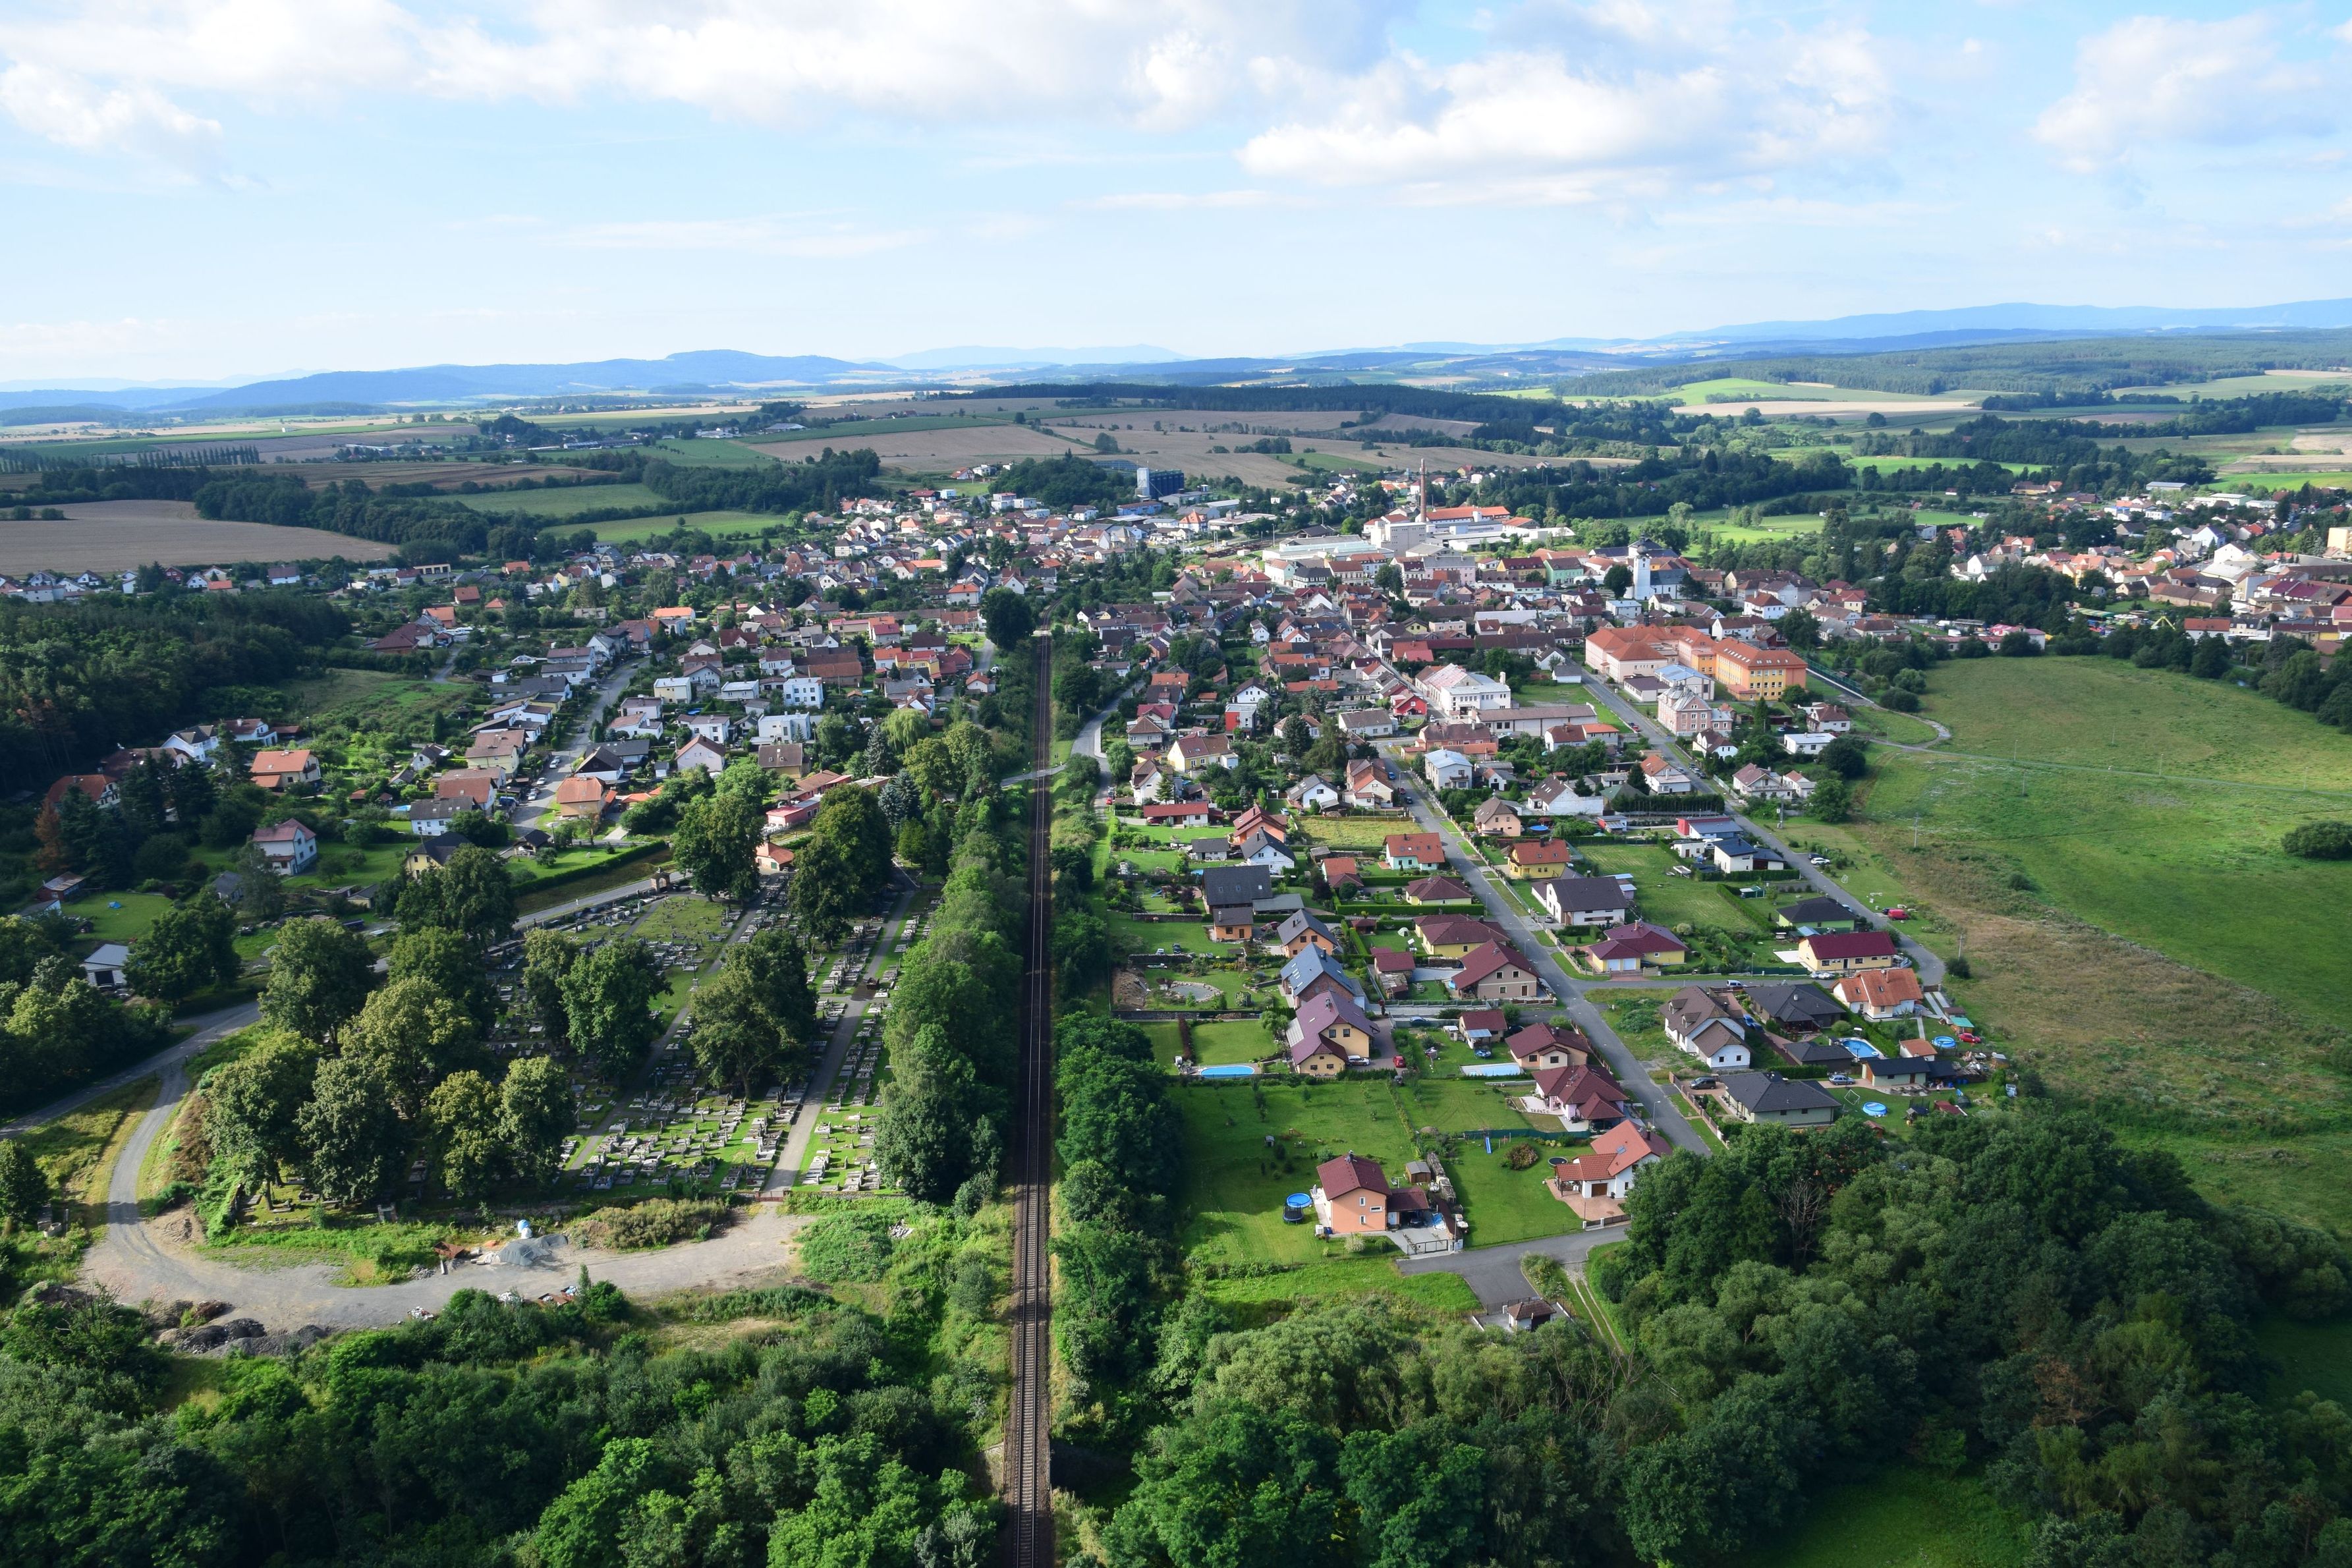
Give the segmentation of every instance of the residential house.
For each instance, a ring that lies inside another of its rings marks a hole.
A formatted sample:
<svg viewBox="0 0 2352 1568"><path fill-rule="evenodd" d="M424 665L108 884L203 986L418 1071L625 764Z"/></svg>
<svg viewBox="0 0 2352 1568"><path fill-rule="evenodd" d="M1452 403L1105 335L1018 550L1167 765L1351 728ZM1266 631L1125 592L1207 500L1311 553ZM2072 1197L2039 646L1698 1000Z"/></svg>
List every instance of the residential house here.
<svg viewBox="0 0 2352 1568"><path fill-rule="evenodd" d="M759 744L755 753L757 763L763 770L777 773L787 779L799 779L810 771L807 744L800 742L773 742Z"/></svg>
<svg viewBox="0 0 2352 1568"><path fill-rule="evenodd" d="M1184 846L1188 859L1206 863L1221 863L1233 858L1234 847L1228 837L1221 836L1191 838Z"/></svg>
<svg viewBox="0 0 2352 1568"><path fill-rule="evenodd" d="M1785 868L1786 859L1776 851L1769 849L1741 836L1733 836L1708 840L1708 857L1715 868L1727 874Z"/></svg>
<svg viewBox="0 0 2352 1568"><path fill-rule="evenodd" d="M256 752L249 771L250 782L266 790L280 790L291 787L316 785L321 778L320 767L314 752L304 749L264 749Z"/></svg>
<svg viewBox="0 0 2352 1568"><path fill-rule="evenodd" d="M1167 752L1167 763L1180 773L1193 773L1213 766L1230 770L1238 765L1239 759L1227 735L1186 735L1178 737Z"/></svg>
<svg viewBox="0 0 2352 1568"><path fill-rule="evenodd" d="M1366 1004L1362 987L1332 955L1310 944L1284 964L1277 982L1284 995L1294 1007L1300 1007L1320 994L1335 994L1347 995L1360 1009Z"/></svg>
<svg viewBox="0 0 2352 1568"><path fill-rule="evenodd" d="M1491 921L1454 915L1424 916L1415 921L1414 935L1423 951L1434 960L1459 962L1478 948L1493 942L1508 942L1502 926Z"/></svg>
<svg viewBox="0 0 2352 1568"><path fill-rule="evenodd" d="M688 715L684 721L685 727L690 734L723 750L729 743L733 731L734 721L725 714Z"/></svg>
<svg viewBox="0 0 2352 1568"><path fill-rule="evenodd" d="M1589 1227L1616 1223L1624 1217L1623 1201L1642 1172L1668 1157L1672 1146L1665 1139L1626 1120L1598 1135L1583 1152L1556 1169L1549 1184L1555 1196L1569 1205Z"/></svg>
<svg viewBox="0 0 2352 1568"><path fill-rule="evenodd" d="M1341 804L1341 794L1318 774L1309 773L1284 794L1285 804L1295 809L1318 812L1332 809Z"/></svg>
<svg viewBox="0 0 2352 1568"><path fill-rule="evenodd" d="M1360 759L1350 763L1348 768L1344 795L1345 804L1351 808L1385 810L1394 806L1395 792L1384 778L1382 763L1368 759Z"/></svg>
<svg viewBox="0 0 2352 1568"><path fill-rule="evenodd" d="M1475 768L1469 758L1461 752L1449 748L1442 747L1429 752L1423 761L1423 771L1432 788L1439 791L1470 787L1474 782Z"/></svg>
<svg viewBox="0 0 2352 1568"><path fill-rule="evenodd" d="M1939 1065L1931 1058L1903 1055L1891 1058L1865 1058L1860 1066L1860 1081L1864 1087L1875 1089L1892 1089L1914 1091L1926 1087L1937 1073Z"/></svg>
<svg viewBox="0 0 2352 1568"><path fill-rule="evenodd" d="M1680 940L1660 927L1646 921L1635 921L1610 928L1587 947L1578 950L1578 955L1598 973L1612 975L1636 975L1646 969L1677 966L1687 961L1688 950Z"/></svg>
<svg viewBox="0 0 2352 1568"><path fill-rule="evenodd" d="M1525 831L1524 823L1517 808L1507 800L1500 796L1494 796L1481 803L1473 815L1473 827L1481 835L1517 838Z"/></svg>
<svg viewBox="0 0 2352 1568"><path fill-rule="evenodd" d="M1293 1069L1321 1077L1334 1076L1352 1060L1368 1059L1372 1053L1373 1036L1371 1024L1351 997L1342 991L1327 990L1302 1003L1287 1029L1286 1043ZM1330 1054L1338 1055L1338 1068L1326 1070Z"/></svg>
<svg viewBox="0 0 2352 1568"><path fill-rule="evenodd" d="M1691 773L1658 752L1653 752L1641 758L1639 770L1649 793L1654 795L1673 795L1693 793L1697 783Z"/></svg>
<svg viewBox="0 0 2352 1568"><path fill-rule="evenodd" d="M1468 1009L1456 1016L1455 1027L1465 1044L1475 1048L1483 1047L1503 1036L1507 1026L1507 1016L1503 1009Z"/></svg>
<svg viewBox="0 0 2352 1568"><path fill-rule="evenodd" d="M1370 950L1370 967L1383 997L1393 998L1403 996L1411 991L1415 963L1412 954L1405 950L1389 947L1375 947Z"/></svg>
<svg viewBox="0 0 2352 1568"><path fill-rule="evenodd" d="M54 782L45 794L45 805L54 808L68 791L78 791L100 808L110 808L119 805L120 793L115 781L100 773L66 775Z"/></svg>
<svg viewBox="0 0 2352 1568"><path fill-rule="evenodd" d="M1743 1007L1754 1018L1774 1029L1809 1034L1836 1024L1845 1014L1839 1003L1821 987L1808 982L1794 984L1757 984L1749 985L1743 994Z"/></svg>
<svg viewBox="0 0 2352 1568"><path fill-rule="evenodd" d="M1798 948L1801 963L1817 977L1843 975L1864 970L1892 967L1897 963L1898 952L1893 937L1885 931L1871 929L1846 932L1817 932L1801 937Z"/></svg>
<svg viewBox="0 0 2352 1568"><path fill-rule="evenodd" d="M1834 984L1834 994L1848 1008L1874 1022L1914 1016L1925 1010L1927 999L1916 972L1906 966L1862 970L1845 974Z"/></svg>
<svg viewBox="0 0 2352 1568"><path fill-rule="evenodd" d="M1433 876L1419 879L1406 884L1403 890L1405 900L1410 904L1421 905L1469 901L1473 896L1469 888L1463 882L1451 877Z"/></svg>
<svg viewBox="0 0 2352 1568"><path fill-rule="evenodd" d="M1318 1165L1311 1197L1318 1226L1327 1235L1383 1234L1399 1226L1409 1214L1416 1216L1429 1209L1425 1193L1418 1188L1391 1189L1377 1162L1349 1152Z"/></svg>
<svg viewBox="0 0 2352 1568"><path fill-rule="evenodd" d="M1142 806L1140 815L1147 826L1192 828L1210 826L1218 814L1217 807L1206 801L1186 801L1182 802L1157 802Z"/></svg>
<svg viewBox="0 0 2352 1568"><path fill-rule="evenodd" d="M217 726L200 725L174 731L163 742L163 749L190 762L209 763L217 752L222 739Z"/></svg>
<svg viewBox="0 0 2352 1568"><path fill-rule="evenodd" d="M1383 858L1388 869L1427 871L1445 868L1446 858L1441 837L1433 833L1389 834L1384 840Z"/></svg>
<svg viewBox="0 0 2352 1568"><path fill-rule="evenodd" d="M1507 876L1522 880L1547 881L1562 877L1574 859L1570 847L1564 841L1554 839L1527 840L1513 844L1508 850L1505 868Z"/></svg>
<svg viewBox="0 0 2352 1568"><path fill-rule="evenodd" d="M316 862L318 856L318 838L314 832L299 821L289 819L255 829L250 841L260 848L273 868L286 875L299 875Z"/></svg>
<svg viewBox="0 0 2352 1568"><path fill-rule="evenodd" d="M1747 1020L1738 1008L1709 991L1690 985L1675 993L1660 1011L1661 1025L1669 1040L1716 1070L1744 1070L1752 1064Z"/></svg>
<svg viewBox="0 0 2352 1568"><path fill-rule="evenodd" d="M727 764L727 758L723 749L698 734L679 748L672 761L673 770L681 773L691 768L700 768L711 775L723 772Z"/></svg>
<svg viewBox="0 0 2352 1568"><path fill-rule="evenodd" d="M1398 732L1394 716L1387 710L1374 709L1343 713L1337 717L1346 739L1353 744L1393 736Z"/></svg>
<svg viewBox="0 0 2352 1568"><path fill-rule="evenodd" d="M1634 909L1635 894L1631 885L1613 878L1588 878L1559 876L1543 880L1536 889L1536 898L1556 922L1572 928L1615 926L1624 921Z"/></svg>
<svg viewBox="0 0 2352 1568"><path fill-rule="evenodd" d="M471 800L459 797L418 801L410 805L407 816L412 834L420 838L437 839L448 833L457 817L482 809Z"/></svg>
<svg viewBox="0 0 2352 1568"><path fill-rule="evenodd" d="M1543 1069L1533 1075L1534 1092L1521 1100L1522 1108L1535 1114L1548 1114L1559 1117L1564 1130L1572 1132L1604 1130L1625 1121L1630 1114L1630 1100L1607 1070L1592 1063Z"/></svg>
<svg viewBox="0 0 2352 1568"><path fill-rule="evenodd" d="M1506 1042L1515 1062L1530 1072L1586 1065L1592 1059L1593 1048L1590 1038L1575 1028L1556 1024L1541 1023L1528 1026L1508 1036Z"/></svg>
<svg viewBox="0 0 2352 1568"><path fill-rule="evenodd" d="M1341 946L1327 926L1314 915L1302 910L1290 913L1276 929L1271 942L1288 957L1295 957L1308 945L1318 947L1327 952L1337 953Z"/></svg>
<svg viewBox="0 0 2352 1568"><path fill-rule="evenodd" d="M1778 909L1772 913L1776 925L1793 930L1849 931L1859 929L1866 923L1862 915L1833 897L1817 896L1797 900Z"/></svg>
<svg viewBox="0 0 2352 1568"><path fill-rule="evenodd" d="M469 807L488 814L495 808L503 776L495 771L481 769L459 769L440 774L434 779L435 799L460 801Z"/></svg>
<svg viewBox="0 0 2352 1568"><path fill-rule="evenodd" d="M1267 868L1256 864L1210 868L1202 873L1202 891L1204 901L1211 907L1239 905L1254 907L1257 900L1268 898L1272 895L1273 872Z"/></svg>
<svg viewBox="0 0 2352 1568"><path fill-rule="evenodd" d="M1514 949L1500 942L1490 942L1465 956L1460 967L1446 978L1447 988L1456 1000L1476 999L1483 1001L1533 1001L1541 994L1542 984L1530 963Z"/></svg>
<svg viewBox="0 0 2352 1568"><path fill-rule="evenodd" d="M1816 1082L1786 1079L1777 1071L1749 1071L1724 1077L1717 1098L1718 1105L1731 1117L1748 1123L1802 1127L1826 1125L1834 1121L1840 1110L1836 1100Z"/></svg>
<svg viewBox="0 0 2352 1568"><path fill-rule="evenodd" d="M1541 817L1598 818L1606 809L1606 795L1598 792L1589 795L1580 792L1573 781L1556 775L1530 786L1522 810L1525 815Z"/></svg>
<svg viewBox="0 0 2352 1568"><path fill-rule="evenodd" d="M557 784L554 799L559 815L566 818L593 822L599 820L611 802L613 792L604 782L585 774L576 773Z"/></svg>

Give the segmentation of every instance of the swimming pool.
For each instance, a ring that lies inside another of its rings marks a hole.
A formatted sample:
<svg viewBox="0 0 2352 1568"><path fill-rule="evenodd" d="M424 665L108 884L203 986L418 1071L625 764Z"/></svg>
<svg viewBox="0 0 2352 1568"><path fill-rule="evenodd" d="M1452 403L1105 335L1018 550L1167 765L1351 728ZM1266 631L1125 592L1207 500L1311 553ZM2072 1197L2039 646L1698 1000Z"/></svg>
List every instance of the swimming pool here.
<svg viewBox="0 0 2352 1568"><path fill-rule="evenodd" d="M1197 1076L1203 1079L1234 1079L1256 1076L1258 1069L1254 1064L1232 1064L1206 1067L1199 1069Z"/></svg>
<svg viewBox="0 0 2352 1568"><path fill-rule="evenodd" d="M1499 1063L1496 1064L1475 1064L1465 1065L1461 1070L1463 1076L1476 1078L1505 1078L1521 1076L1523 1070L1517 1063Z"/></svg>
<svg viewBox="0 0 2352 1568"><path fill-rule="evenodd" d="M1856 1059L1883 1059L1883 1053L1867 1040L1857 1038L1847 1038L1841 1042L1851 1056Z"/></svg>

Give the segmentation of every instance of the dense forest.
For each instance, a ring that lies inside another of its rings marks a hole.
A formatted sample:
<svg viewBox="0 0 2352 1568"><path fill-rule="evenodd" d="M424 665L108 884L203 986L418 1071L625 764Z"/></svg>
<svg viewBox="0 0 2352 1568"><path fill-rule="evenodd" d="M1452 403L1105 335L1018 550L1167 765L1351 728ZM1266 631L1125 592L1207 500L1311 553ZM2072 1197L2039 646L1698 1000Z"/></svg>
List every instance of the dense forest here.
<svg viewBox="0 0 2352 1568"><path fill-rule="evenodd" d="M2321 1320L2346 1310L2347 1259L2319 1233L2203 1204L2169 1155L2126 1152L2093 1121L2043 1104L1921 1127L1898 1143L1855 1121L1813 1135L1752 1129L1710 1161L1679 1153L1634 1188L1624 1244L1598 1255L1592 1275L1619 1311L1636 1359L1623 1360L1570 1321L1500 1337L1369 1301L1314 1305L1262 1328L1190 1295L1167 1314L1151 1377L1172 1417L1142 1447L1131 1496L1095 1526L1090 1554L1115 1568L1201 1564L1559 1564L1722 1561L1802 1517L1811 1492L1903 1461L1951 1478L1976 1468L2000 1500L2035 1522L2037 1568L2231 1563L2240 1568L2352 1562L2352 1419L2312 1395L2270 1403L2252 1329L2264 1312Z"/></svg>
<svg viewBox="0 0 2352 1568"><path fill-rule="evenodd" d="M1583 462L1505 471L1492 476L1475 491L1476 501L1507 505L1527 516L1606 519L1666 515L1678 502L1700 510L1774 501L1850 489L1854 473L1834 454L1814 453L1788 463L1759 454L1709 449L1670 452L1629 466L1603 468Z"/></svg>
<svg viewBox="0 0 2352 1568"><path fill-rule="evenodd" d="M212 688L267 684L289 679L318 662L320 650L347 636L351 623L340 608L317 596L290 595L207 595L173 593L130 599L97 598L50 605L0 603L0 790L43 789L59 773L126 744L152 744L174 727L219 716L197 711L201 696Z"/></svg>

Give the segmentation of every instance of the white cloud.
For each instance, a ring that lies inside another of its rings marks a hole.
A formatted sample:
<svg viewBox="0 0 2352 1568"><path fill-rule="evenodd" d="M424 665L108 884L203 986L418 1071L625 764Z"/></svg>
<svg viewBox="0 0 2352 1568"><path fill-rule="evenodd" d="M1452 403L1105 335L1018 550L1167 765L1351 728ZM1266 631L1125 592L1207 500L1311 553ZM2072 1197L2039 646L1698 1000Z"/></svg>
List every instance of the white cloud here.
<svg viewBox="0 0 2352 1568"><path fill-rule="evenodd" d="M1193 193L1177 192L1138 192L1108 194L1072 204L1091 209L1155 211L1203 210L1262 207L1273 205L1277 198L1275 192L1245 188Z"/></svg>
<svg viewBox="0 0 2352 1568"><path fill-rule="evenodd" d="M211 166L222 138L219 123L187 112L146 83L103 89L82 79L39 65L19 63L0 71L0 107L23 128L55 143L83 152L131 152L194 172Z"/></svg>
<svg viewBox="0 0 2352 1568"><path fill-rule="evenodd" d="M1892 96L1872 38L1850 30L1749 36L1709 16L1683 17L1623 1L1570 14L1548 36L1533 26L1512 28L1513 43L1458 63L1438 66L1402 54L1332 87L1319 113L1273 127L1246 142L1241 163L1255 175L1337 184L1396 184L1460 196L1568 203L1651 194L1699 170L1709 179L1757 174L1874 151Z"/></svg>
<svg viewBox="0 0 2352 1568"><path fill-rule="evenodd" d="M783 215L730 219L624 221L583 226L567 233L564 242L583 248L630 250L704 251L835 259L866 256L923 243L933 237L927 229L876 230L836 220Z"/></svg>
<svg viewBox="0 0 2352 1568"><path fill-rule="evenodd" d="M2148 16L2132 17L2082 41L2078 48L2074 89L2042 112L2032 132L2068 170L2091 173L2122 164L2140 147L2159 142L2241 146L2278 134L2313 132L2326 81L2315 67L2282 62L2269 17L2256 14L2211 22Z"/></svg>

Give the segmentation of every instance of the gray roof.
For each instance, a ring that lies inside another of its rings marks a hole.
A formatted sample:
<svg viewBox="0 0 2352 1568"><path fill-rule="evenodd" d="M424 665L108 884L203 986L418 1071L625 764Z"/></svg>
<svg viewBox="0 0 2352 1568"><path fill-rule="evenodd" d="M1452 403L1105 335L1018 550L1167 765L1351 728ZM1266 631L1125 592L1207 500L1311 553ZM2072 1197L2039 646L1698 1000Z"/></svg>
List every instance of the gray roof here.
<svg viewBox="0 0 2352 1568"><path fill-rule="evenodd" d="M1755 1016L1776 1022L1825 1023L1843 1016L1846 1010L1818 985L1805 983L1790 984L1749 984L1744 994L1745 1005Z"/></svg>
<svg viewBox="0 0 2352 1568"><path fill-rule="evenodd" d="M1726 1075L1722 1081L1725 1091L1751 1112L1780 1113L1836 1108L1837 1102L1824 1089L1811 1081L1788 1079L1774 1072L1744 1072Z"/></svg>
<svg viewBox="0 0 2352 1568"><path fill-rule="evenodd" d="M1213 867L1202 872L1202 887L1204 899L1209 905L1215 906L1253 902L1270 894L1273 887L1271 869L1261 866Z"/></svg>

